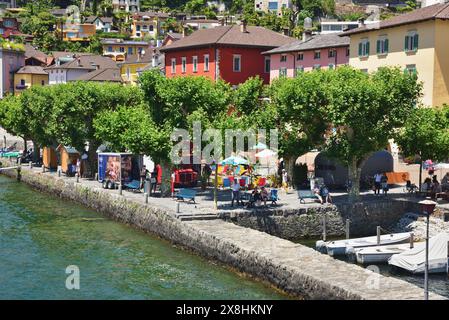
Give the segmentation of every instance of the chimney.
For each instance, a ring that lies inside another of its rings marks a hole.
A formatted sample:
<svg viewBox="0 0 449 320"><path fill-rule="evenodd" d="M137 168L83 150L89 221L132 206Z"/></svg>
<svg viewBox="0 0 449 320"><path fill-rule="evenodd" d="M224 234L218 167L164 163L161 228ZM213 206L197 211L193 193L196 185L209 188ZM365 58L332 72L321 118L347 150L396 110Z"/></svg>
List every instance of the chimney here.
<svg viewBox="0 0 449 320"><path fill-rule="evenodd" d="M77 66L80 66L81 64L79 56L77 59Z"/></svg>
<svg viewBox="0 0 449 320"><path fill-rule="evenodd" d="M187 29L188 27L187 26L183 26L182 32L182 36L183 38L187 36Z"/></svg>
<svg viewBox="0 0 449 320"><path fill-rule="evenodd" d="M308 17L307 16L304 20L304 30L302 36L302 41L308 41L312 36L312 19Z"/></svg>
<svg viewBox="0 0 449 320"><path fill-rule="evenodd" d="M224 18L220 20L221 26L225 26L226 25L225 20L225 18Z"/></svg>
<svg viewBox="0 0 449 320"><path fill-rule="evenodd" d="M358 20L358 27L364 27L365 25L365 20L366 19L362 18Z"/></svg>
<svg viewBox="0 0 449 320"><path fill-rule="evenodd" d="M283 28L283 34L286 36L290 36L290 33L289 28Z"/></svg>
<svg viewBox="0 0 449 320"><path fill-rule="evenodd" d="M242 33L246 33L248 32L247 29L247 22L244 18L241 22L241 31Z"/></svg>

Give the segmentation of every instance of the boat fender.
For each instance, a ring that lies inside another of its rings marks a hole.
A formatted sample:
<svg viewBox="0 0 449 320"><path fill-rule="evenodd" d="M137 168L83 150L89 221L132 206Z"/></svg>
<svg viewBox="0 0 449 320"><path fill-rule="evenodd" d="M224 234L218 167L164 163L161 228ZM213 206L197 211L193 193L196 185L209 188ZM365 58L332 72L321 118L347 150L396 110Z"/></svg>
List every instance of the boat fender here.
<svg viewBox="0 0 449 320"><path fill-rule="evenodd" d="M324 241L320 240L319 239L316 243L316 250L322 253L325 253L326 251L326 243Z"/></svg>

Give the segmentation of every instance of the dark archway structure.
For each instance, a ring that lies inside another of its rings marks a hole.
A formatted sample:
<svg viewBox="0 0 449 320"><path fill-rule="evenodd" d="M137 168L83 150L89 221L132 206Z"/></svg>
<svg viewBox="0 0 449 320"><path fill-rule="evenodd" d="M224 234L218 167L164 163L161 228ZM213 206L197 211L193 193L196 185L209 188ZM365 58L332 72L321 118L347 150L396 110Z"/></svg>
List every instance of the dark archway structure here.
<svg viewBox="0 0 449 320"><path fill-rule="evenodd" d="M315 159L315 177L319 177L323 178L325 184L332 188L340 188L344 187L348 179L348 168L335 160L327 157L323 153L319 153ZM393 157L390 152L383 150L374 153L366 160L362 168L361 177L361 182L365 181L370 177L374 176L375 173L380 172L392 172L394 167L394 162Z"/></svg>

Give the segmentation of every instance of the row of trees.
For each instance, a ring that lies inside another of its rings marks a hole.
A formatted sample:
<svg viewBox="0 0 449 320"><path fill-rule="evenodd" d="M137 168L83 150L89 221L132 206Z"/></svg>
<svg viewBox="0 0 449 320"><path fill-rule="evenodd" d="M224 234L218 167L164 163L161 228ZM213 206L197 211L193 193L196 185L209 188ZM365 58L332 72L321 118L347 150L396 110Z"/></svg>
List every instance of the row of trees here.
<svg viewBox="0 0 449 320"><path fill-rule="evenodd" d="M279 129L279 155L285 159L291 173L296 157L317 148L348 166L353 186L351 193L355 199L358 195L361 169L365 160L373 153L387 147L389 139L396 139L405 153L438 160L449 158L449 107L417 109L422 86L416 80L416 76L404 72L396 68L383 68L371 75L348 67L341 67L335 70L317 71L301 73L294 79L283 78L276 81L270 86L265 86L259 78L251 78L235 90L222 81L214 82L202 77L190 77L166 78L154 70L141 75L139 87L134 87L86 82L79 82L43 87L33 87L19 96L8 97L0 102L0 124L12 133L34 142L38 146L61 143L82 149L87 141L91 154L90 159L95 162L95 151L101 143L107 142L113 151L128 151L151 155L155 161L162 164L167 178L171 166L169 154L174 144L170 136L174 128L186 129L191 132L193 121L200 121L204 130L209 128L220 129L223 135L225 129Z"/></svg>

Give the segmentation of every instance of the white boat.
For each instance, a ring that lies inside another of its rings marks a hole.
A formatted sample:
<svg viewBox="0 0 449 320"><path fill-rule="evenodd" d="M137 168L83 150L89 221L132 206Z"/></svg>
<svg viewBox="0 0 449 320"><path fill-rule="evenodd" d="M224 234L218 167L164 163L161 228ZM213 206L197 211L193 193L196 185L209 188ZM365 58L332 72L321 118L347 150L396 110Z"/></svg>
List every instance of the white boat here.
<svg viewBox="0 0 449 320"><path fill-rule="evenodd" d="M344 255L348 247L356 248L377 246L377 236L372 236L368 237L340 240L326 242L318 241L316 245L317 250L322 251L327 251L328 254L332 256L340 255ZM380 237L380 245L385 245L396 244L405 242L409 241L411 233L401 233L382 235ZM323 250L323 245L324 247L325 250Z"/></svg>
<svg viewBox="0 0 449 320"><path fill-rule="evenodd" d="M409 243L402 243L400 244L386 245L382 246L366 247L353 249L352 254L354 254L356 259L357 263L366 264L387 263L391 256L404 252L411 249ZM349 247L346 254L351 254Z"/></svg>
<svg viewBox="0 0 449 320"><path fill-rule="evenodd" d="M448 273L448 251L449 233L443 232L429 239L429 273ZM388 263L395 266L406 270L413 273L424 273L425 267L425 243L421 243L412 249L411 249L399 254L394 255L389 259Z"/></svg>

